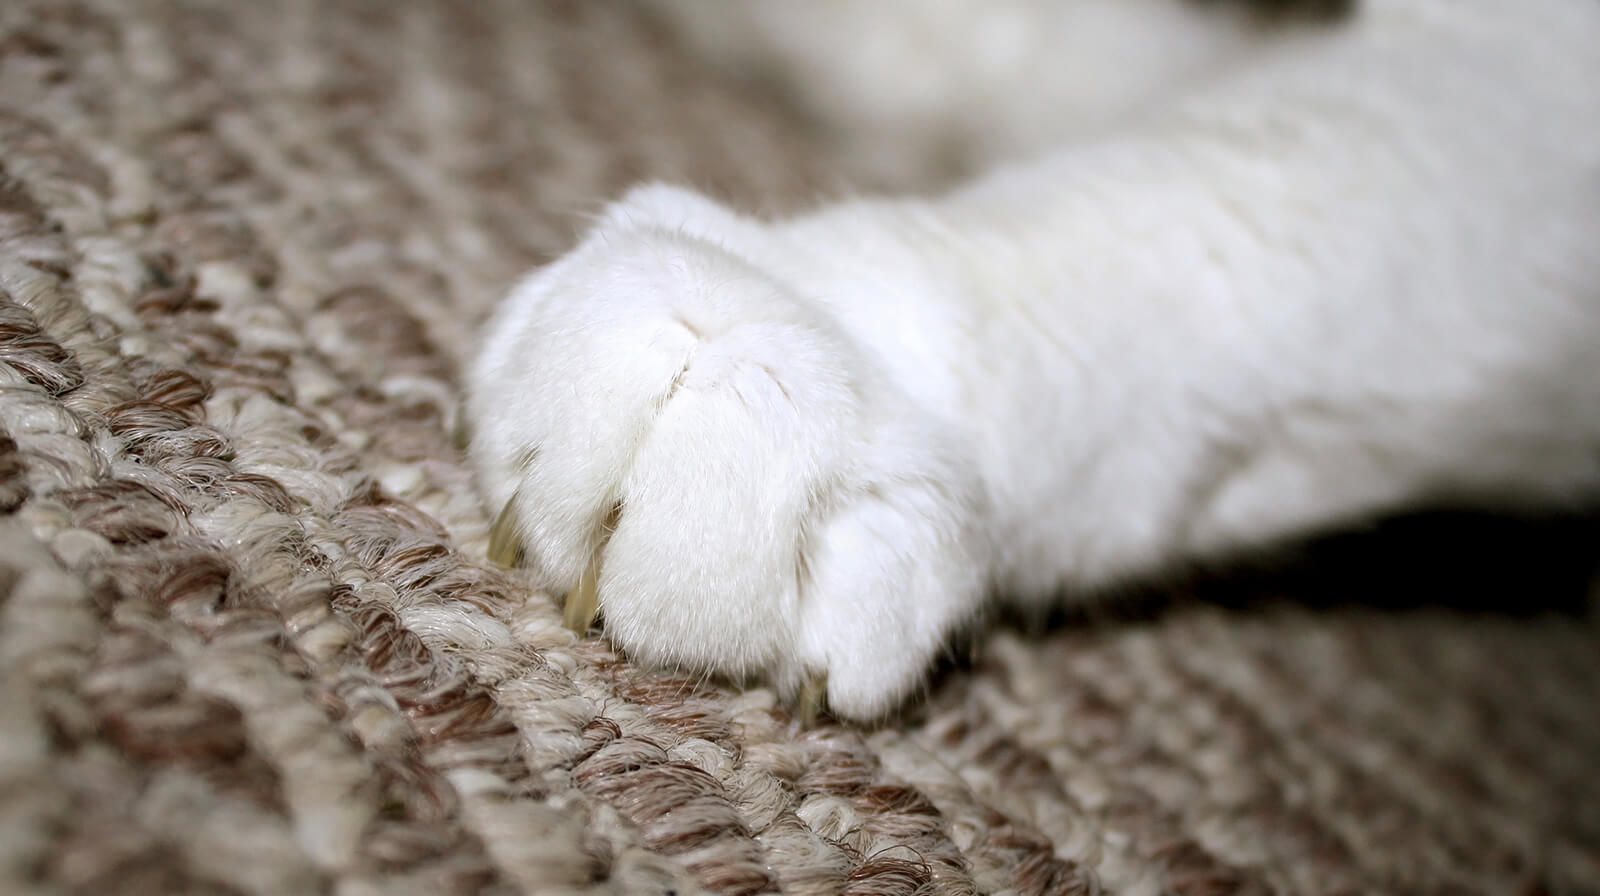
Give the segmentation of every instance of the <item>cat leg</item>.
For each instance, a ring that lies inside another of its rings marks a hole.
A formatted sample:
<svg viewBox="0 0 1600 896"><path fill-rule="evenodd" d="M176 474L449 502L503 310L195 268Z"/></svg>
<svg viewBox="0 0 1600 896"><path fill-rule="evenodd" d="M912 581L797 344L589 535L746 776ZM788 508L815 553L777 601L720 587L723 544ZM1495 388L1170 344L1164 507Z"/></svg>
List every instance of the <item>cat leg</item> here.
<svg viewBox="0 0 1600 896"><path fill-rule="evenodd" d="M852 719L881 714L914 689L950 631L975 617L990 582L1012 597L1047 601L1417 502L1458 499L1495 506L1580 500L1600 493L1600 269L1599 136L1589 86L1600 82L1600 6L1562 1L1369 2L1371 15L1202 86L1137 126L993 173L942 198L842 203L778 223L752 222L687 191L649 188L621 201L576 250L516 288L492 321L467 381L474 454L487 493L538 582L555 592L592 590L609 634L637 659L704 672L769 678L793 696L822 681L830 704Z"/></svg>

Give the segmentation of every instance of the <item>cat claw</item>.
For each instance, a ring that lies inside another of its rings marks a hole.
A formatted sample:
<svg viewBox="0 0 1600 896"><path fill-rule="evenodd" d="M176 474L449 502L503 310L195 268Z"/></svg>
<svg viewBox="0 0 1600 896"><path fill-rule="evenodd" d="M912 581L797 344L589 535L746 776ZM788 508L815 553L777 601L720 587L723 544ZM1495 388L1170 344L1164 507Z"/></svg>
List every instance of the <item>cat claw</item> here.
<svg viewBox="0 0 1600 896"><path fill-rule="evenodd" d="M522 540L517 533L515 514L513 510L514 500L506 503L491 526L487 559L492 563L502 568L517 568L522 566L525 558Z"/></svg>
<svg viewBox="0 0 1600 896"><path fill-rule="evenodd" d="M563 622L565 627L576 634L583 635L589 631L598 614L599 608L597 583L598 579L598 571L592 563L580 577L578 585L566 595L563 610Z"/></svg>
<svg viewBox="0 0 1600 896"><path fill-rule="evenodd" d="M563 606L563 625L572 632L582 635L587 633L598 615L598 571L592 563L580 577L579 584L566 595ZM526 558L523 546L515 525L514 501L508 501L491 526L487 559L498 567L509 569L523 566Z"/></svg>
<svg viewBox="0 0 1600 896"><path fill-rule="evenodd" d="M809 675L802 684L795 698L795 712L804 728L812 728L826 707L827 677L824 673Z"/></svg>

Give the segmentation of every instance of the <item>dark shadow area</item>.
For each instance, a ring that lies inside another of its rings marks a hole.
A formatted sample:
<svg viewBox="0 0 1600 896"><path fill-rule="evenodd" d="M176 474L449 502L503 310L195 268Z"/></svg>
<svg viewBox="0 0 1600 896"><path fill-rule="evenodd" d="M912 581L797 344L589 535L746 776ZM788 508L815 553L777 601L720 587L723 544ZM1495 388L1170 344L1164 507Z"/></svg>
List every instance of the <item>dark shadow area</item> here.
<svg viewBox="0 0 1600 896"><path fill-rule="evenodd" d="M1383 609L1443 608L1518 616L1554 613L1587 614L1596 577L1600 572L1600 514L1524 517L1468 512L1439 511L1386 518L1364 527L1306 541L1284 551L1247 560L1231 570L1198 575L1193 585L1196 598L1232 606L1247 606L1264 601L1288 601L1321 607L1359 606Z"/></svg>
<svg viewBox="0 0 1600 896"><path fill-rule="evenodd" d="M983 645L995 628L1008 628L1035 639L1071 627L1113 627L1149 623L1188 607L1208 604L1247 614L1285 606L1330 613L1356 609L1401 613L1426 609L1499 616L1509 620L1555 614L1581 619L1600 611L1600 510L1583 514L1526 516L1442 510L1389 517L1224 562L1077 600L1044 614L1032 614L1003 604L984 623L958 634L931 673L926 693L938 693L952 676L965 675L979 660Z"/></svg>
<svg viewBox="0 0 1600 896"><path fill-rule="evenodd" d="M1444 609L1522 617L1553 613L1580 616L1588 614L1600 576L1600 512L1560 515L1519 516L1468 511L1439 510L1389 517L1308 539L1076 601L1041 618L1003 609L995 622L1035 633L1064 625L1101 624L1153 619L1177 606L1202 602L1244 611L1283 604L1327 610L1351 607L1385 610Z"/></svg>

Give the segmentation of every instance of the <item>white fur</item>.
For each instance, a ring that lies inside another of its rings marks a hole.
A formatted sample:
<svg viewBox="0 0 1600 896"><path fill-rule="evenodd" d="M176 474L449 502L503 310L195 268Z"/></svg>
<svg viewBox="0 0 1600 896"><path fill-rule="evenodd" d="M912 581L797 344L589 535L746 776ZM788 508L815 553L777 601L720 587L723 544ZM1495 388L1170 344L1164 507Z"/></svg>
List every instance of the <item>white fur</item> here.
<svg viewBox="0 0 1600 896"><path fill-rule="evenodd" d="M599 550L606 632L637 658L694 669L773 676L788 691L822 673L833 710L858 719L886 712L914 688L950 631L975 616L989 590L1037 602L1412 503L1447 500L1502 505L1572 504L1600 495L1600 3L1580 0L1367 0L1356 21L1263 46L1096 137L1067 142L1035 161L1006 165L940 198L850 201L782 222L754 221L672 186L642 187L619 202L576 250L515 288L488 327L483 352L467 375L474 453L491 504L512 501L533 570L547 588L567 590ZM602 525L617 501L621 512L609 541Z"/></svg>
<svg viewBox="0 0 1600 896"><path fill-rule="evenodd" d="M652 6L703 55L738 75L760 72L787 85L828 123L857 170L888 183L902 183L901 170L943 173L944 167L1009 159L1106 126L1180 84L1213 69L1260 42L1264 35L1237 15L1224 15L1187 0L984 0L738 0L653 0Z"/></svg>

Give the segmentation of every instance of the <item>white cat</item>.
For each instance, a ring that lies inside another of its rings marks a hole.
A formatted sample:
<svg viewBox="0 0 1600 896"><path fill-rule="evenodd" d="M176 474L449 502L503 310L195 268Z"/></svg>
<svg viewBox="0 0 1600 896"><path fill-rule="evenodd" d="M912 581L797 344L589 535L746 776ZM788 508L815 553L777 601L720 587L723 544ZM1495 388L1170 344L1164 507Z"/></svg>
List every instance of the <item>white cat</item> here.
<svg viewBox="0 0 1600 896"><path fill-rule="evenodd" d="M596 586L607 635L639 661L772 680L789 695L821 687L833 712L857 720L887 713L916 688L952 631L971 622L991 594L1037 603L1419 501L1563 506L1600 497L1600 2L1588 0L1365 0L1351 20L1262 40L1247 27L1197 32L1161 74L1131 72L1140 88L1036 158L1002 164L944 196L841 202L789 220L757 221L676 186L643 186L614 205L576 250L517 285L491 321L466 379L474 459L490 502L539 583L556 593ZM801 4L751 4L754 33L783 35L790 57L820 67L848 57L870 108L895 109L894 85L906 83L908 110L929 93L905 52L914 35L929 33L927 69L982 72L984 94L950 100L953 119L997 121L991 155L1019 155L1030 120L1071 104L1076 83L1114 83L1116 71L1044 80L1042 70L1073 71L1069 6L1134 21L1157 16L1158 0L890 3L914 21L884 47L850 19L881 14L879 2ZM965 63L939 43L1027 12ZM1219 22L1176 4L1169 21ZM910 134L946 112L925 104Z"/></svg>

